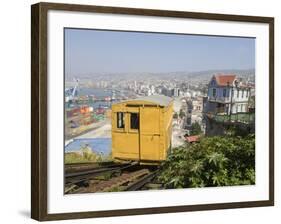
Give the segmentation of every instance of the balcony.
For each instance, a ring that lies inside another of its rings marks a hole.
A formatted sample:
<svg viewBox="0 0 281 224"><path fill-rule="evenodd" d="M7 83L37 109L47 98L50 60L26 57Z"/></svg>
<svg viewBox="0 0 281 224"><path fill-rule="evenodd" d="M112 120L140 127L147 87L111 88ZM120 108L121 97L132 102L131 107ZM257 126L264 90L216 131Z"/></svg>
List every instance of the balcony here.
<svg viewBox="0 0 281 224"><path fill-rule="evenodd" d="M211 102L226 103L230 103L231 102L231 98L229 97L217 97L209 96L209 101Z"/></svg>
<svg viewBox="0 0 281 224"><path fill-rule="evenodd" d="M232 97L211 97L209 96L208 100L210 101L208 102L223 103L221 104L237 103L247 103L248 101L247 97L246 99L240 99L240 98L238 99L235 97L234 96L231 101L231 98Z"/></svg>
<svg viewBox="0 0 281 224"><path fill-rule="evenodd" d="M255 122L255 113L252 113L248 112L246 113L238 113L229 115L225 114L224 114L206 113L206 116L211 119L215 120L216 122L229 123L239 123L250 124Z"/></svg>

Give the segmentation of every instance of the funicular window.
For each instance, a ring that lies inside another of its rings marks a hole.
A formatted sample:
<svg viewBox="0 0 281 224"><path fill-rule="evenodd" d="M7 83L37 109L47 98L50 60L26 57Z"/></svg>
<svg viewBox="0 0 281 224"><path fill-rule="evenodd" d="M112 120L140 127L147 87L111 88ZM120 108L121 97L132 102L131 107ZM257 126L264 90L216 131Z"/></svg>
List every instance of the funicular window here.
<svg viewBox="0 0 281 224"><path fill-rule="evenodd" d="M131 113L130 116L130 128L133 129L139 129L139 114L137 113Z"/></svg>
<svg viewBox="0 0 281 224"><path fill-rule="evenodd" d="M124 126L124 112L117 112L117 128L124 128L125 124Z"/></svg>

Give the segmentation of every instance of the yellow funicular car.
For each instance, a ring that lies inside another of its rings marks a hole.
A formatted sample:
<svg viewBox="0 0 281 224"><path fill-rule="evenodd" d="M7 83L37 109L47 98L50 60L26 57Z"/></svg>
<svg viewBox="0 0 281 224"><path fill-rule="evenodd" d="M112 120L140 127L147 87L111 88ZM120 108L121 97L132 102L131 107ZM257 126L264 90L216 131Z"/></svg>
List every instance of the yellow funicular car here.
<svg viewBox="0 0 281 224"><path fill-rule="evenodd" d="M152 95L150 96L142 97L130 100L119 102L112 105L112 156L115 160L132 161L137 161L143 164L156 164L166 159L169 150L171 146L172 123L173 109L173 99L169 97L161 95Z"/></svg>

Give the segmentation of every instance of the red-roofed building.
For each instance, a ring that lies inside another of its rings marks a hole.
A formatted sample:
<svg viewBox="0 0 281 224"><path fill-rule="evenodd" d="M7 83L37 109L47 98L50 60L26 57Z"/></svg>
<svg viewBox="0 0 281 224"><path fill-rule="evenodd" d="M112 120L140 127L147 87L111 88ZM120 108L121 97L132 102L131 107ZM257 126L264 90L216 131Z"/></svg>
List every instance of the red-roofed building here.
<svg viewBox="0 0 281 224"><path fill-rule="evenodd" d="M235 74L218 74L214 75L210 81L208 88L208 99L203 112L209 113L222 114L233 114L243 112L248 112L248 106L250 95L250 86L244 83L240 82Z"/></svg>
<svg viewBox="0 0 281 224"><path fill-rule="evenodd" d="M186 141L189 143L199 142L200 136L199 135L195 135L193 136L189 136L185 137Z"/></svg>
<svg viewBox="0 0 281 224"><path fill-rule="evenodd" d="M212 78L215 79L218 86L226 86L233 85L235 80L236 80L236 75L230 74L220 74L216 75Z"/></svg>

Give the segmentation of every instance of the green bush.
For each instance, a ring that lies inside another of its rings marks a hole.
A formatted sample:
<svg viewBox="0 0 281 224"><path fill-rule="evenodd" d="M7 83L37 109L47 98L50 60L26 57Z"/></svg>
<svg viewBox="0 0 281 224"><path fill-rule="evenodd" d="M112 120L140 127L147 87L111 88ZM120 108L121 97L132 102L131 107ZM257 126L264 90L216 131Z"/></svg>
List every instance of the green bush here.
<svg viewBox="0 0 281 224"><path fill-rule="evenodd" d="M173 115L173 117L174 119L178 119L178 113L175 112Z"/></svg>
<svg viewBox="0 0 281 224"><path fill-rule="evenodd" d="M199 123L197 122L196 122L192 124L191 128L190 135L198 135L202 133L201 127Z"/></svg>
<svg viewBox="0 0 281 224"><path fill-rule="evenodd" d="M163 183L166 188L180 188L197 187L220 186L247 185L255 183L255 135L249 135L246 137L228 136L204 137L200 139L200 143L196 143L187 145L173 149L167 160L161 165L160 174L157 179Z"/></svg>
<svg viewBox="0 0 281 224"><path fill-rule="evenodd" d="M186 116L185 111L184 113L183 109L180 109L179 116L181 119Z"/></svg>

